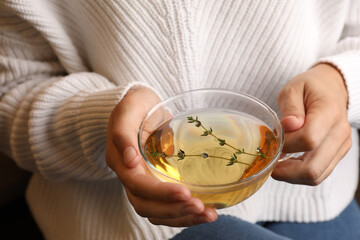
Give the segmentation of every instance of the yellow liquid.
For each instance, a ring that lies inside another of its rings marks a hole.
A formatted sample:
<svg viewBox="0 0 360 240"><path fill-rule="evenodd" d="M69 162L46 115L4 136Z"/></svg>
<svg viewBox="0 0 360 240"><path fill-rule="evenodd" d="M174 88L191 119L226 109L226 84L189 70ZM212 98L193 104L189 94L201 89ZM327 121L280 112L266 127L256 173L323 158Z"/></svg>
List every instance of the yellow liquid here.
<svg viewBox="0 0 360 240"><path fill-rule="evenodd" d="M150 163L159 171L165 175L184 183L194 185L221 185L233 183L252 176L262 170L269 163L276 153L279 147L279 140L272 131L259 120L248 115L237 113L216 112L208 110L194 114L180 115L167 122L150 135L145 144L145 153ZM189 187L194 197L199 197L207 206L219 208L228 207L244 200L260 188L271 172L272 171L244 186L228 187L217 189L210 189L204 190L197 187ZM238 148L248 153L256 155L259 146L268 158L244 154L236 154L237 160L247 164L236 163L228 167L229 160ZM203 126L196 127L194 123L188 123L188 116L197 117ZM179 160L177 154L181 148L185 153L186 158ZM208 131L211 127L213 135L202 136L205 127ZM156 176L165 181L171 181L162 175L152 171ZM227 145L220 146L218 138L225 140ZM206 158L201 157L202 152L210 156Z"/></svg>

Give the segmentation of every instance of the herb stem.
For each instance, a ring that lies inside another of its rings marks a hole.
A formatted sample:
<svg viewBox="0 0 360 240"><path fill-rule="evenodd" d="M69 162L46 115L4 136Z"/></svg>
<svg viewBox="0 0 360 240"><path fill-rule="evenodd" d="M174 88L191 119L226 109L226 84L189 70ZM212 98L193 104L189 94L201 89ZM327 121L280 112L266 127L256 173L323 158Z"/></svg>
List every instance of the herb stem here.
<svg viewBox="0 0 360 240"><path fill-rule="evenodd" d="M243 154L254 156L262 156L259 154L255 154L246 152L231 145L226 142L223 144L233 149L238 152L242 152L240 153ZM221 141L223 140L219 138L210 131L200 123L200 125L207 133L208 131L208 134L212 136L219 141ZM270 158L266 156L265 158Z"/></svg>
<svg viewBox="0 0 360 240"><path fill-rule="evenodd" d="M207 158L214 158L226 160L226 161L230 161L230 159L225 157L216 156L212 155L207 155L206 159ZM185 154L184 153L183 158L188 157L200 157L205 158L200 154ZM243 162L237 160L233 163L237 163L246 165L251 166L251 164ZM178 155L168 155L165 157L178 157Z"/></svg>

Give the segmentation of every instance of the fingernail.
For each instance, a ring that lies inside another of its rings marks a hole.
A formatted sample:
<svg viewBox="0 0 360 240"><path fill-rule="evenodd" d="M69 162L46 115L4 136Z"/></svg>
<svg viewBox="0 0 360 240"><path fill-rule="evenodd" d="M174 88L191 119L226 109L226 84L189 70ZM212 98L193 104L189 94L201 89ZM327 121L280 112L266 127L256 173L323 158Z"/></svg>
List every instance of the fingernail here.
<svg viewBox="0 0 360 240"><path fill-rule="evenodd" d="M299 117L295 115L288 115L282 118L283 119L291 119L295 121L298 121L299 119Z"/></svg>
<svg viewBox="0 0 360 240"><path fill-rule="evenodd" d="M132 164L131 164L137 155L137 153L135 149L132 147L130 146L126 148L125 149L123 152L123 159L124 165L128 167L132 167Z"/></svg>
<svg viewBox="0 0 360 240"><path fill-rule="evenodd" d="M289 115L284 117L281 119L281 122L283 126L285 131L288 132L295 131L302 127L304 123L304 119L298 116L293 115Z"/></svg>
<svg viewBox="0 0 360 240"><path fill-rule="evenodd" d="M176 193L171 195L171 200L174 201L184 201L188 200L183 193Z"/></svg>
<svg viewBox="0 0 360 240"><path fill-rule="evenodd" d="M200 213L200 211L196 206L192 205L188 206L184 208L184 213L187 214L193 214Z"/></svg>

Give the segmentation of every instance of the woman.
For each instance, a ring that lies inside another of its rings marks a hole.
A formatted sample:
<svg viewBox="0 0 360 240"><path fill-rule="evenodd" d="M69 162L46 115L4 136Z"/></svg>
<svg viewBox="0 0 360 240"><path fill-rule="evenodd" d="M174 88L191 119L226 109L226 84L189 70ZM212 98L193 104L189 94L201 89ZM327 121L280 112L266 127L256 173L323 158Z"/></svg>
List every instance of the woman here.
<svg viewBox="0 0 360 240"><path fill-rule="evenodd" d="M12 0L0 2L1 18L0 58L2 79L0 108L1 134L1 150L13 158L20 167L34 172L27 191L27 201L38 224L46 239L165 239L173 237L185 238L189 232L191 236L205 237L204 233L219 229L233 237L248 237L247 233L277 234L265 228L270 223L278 223L285 238L296 232L288 224L299 222L314 226L310 233L320 232L315 223L335 221L346 209L355 214L339 219L343 222L350 220L355 223L346 225L346 230L354 235L359 217L358 206L351 204L358 179L358 135L349 126L360 127L359 93L360 35L359 1L200 1L123 1L39 0L28 2ZM136 132L145 113L161 99L183 91L202 87L225 88L248 93L262 100L279 112L286 133L284 152L305 151L302 160L289 160L277 165L271 179L253 197L231 208L217 211L204 207L200 200L191 197L188 189L180 185L162 183L146 175L136 142ZM332 226L326 225L331 237L338 238ZM209 222L198 227L180 228ZM233 233L223 227L240 230ZM261 222L262 227L250 223ZM306 230L297 230L297 235Z"/></svg>

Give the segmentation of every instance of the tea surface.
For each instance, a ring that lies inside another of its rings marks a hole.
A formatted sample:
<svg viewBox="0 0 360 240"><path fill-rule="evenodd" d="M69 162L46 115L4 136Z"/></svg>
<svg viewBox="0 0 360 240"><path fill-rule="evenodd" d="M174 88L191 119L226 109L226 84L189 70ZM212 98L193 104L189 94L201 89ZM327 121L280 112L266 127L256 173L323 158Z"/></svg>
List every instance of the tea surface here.
<svg viewBox="0 0 360 240"><path fill-rule="evenodd" d="M207 110L195 114L179 115L164 124L150 135L145 144L145 153L149 161L161 172L175 179L192 184L211 185L225 184L232 183L255 174L265 167L269 163L276 153L279 147L279 140L275 135L264 123L257 119L244 113L222 112L211 110ZM255 156L243 154L235 154L238 161L243 163L236 163L228 167L229 160L234 154L237 151L226 145L221 146L217 138L226 140L226 143L234 147L252 154L257 155L259 147L267 157ZM188 123L188 116L198 117L201 122L202 126L198 127L193 123ZM209 130L211 128L213 135L201 136L204 131L204 127ZM180 150L184 151L186 157L179 160L177 154ZM204 158L202 157L205 152L208 157Z"/></svg>

